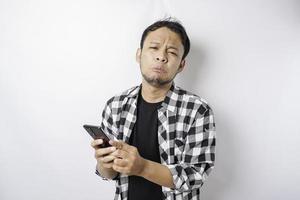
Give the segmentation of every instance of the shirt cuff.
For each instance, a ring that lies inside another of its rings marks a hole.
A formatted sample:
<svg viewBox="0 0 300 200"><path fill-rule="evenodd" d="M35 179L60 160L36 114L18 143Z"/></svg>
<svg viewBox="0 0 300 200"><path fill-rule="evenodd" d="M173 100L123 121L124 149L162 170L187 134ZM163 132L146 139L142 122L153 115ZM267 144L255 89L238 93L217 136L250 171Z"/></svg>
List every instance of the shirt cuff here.
<svg viewBox="0 0 300 200"><path fill-rule="evenodd" d="M174 164L172 165L166 165L169 169L172 175L173 183L175 187L176 188L170 188L172 192L172 190L177 190L181 192L188 190L188 188L184 188L185 184L186 186L186 182L187 176L186 178L182 177L181 178L181 173L182 169L178 164Z"/></svg>
<svg viewBox="0 0 300 200"><path fill-rule="evenodd" d="M103 179L101 180L106 180L107 181L111 179L108 179L101 174L97 169L96 167L95 174L101 177ZM110 180L118 180L119 178L119 173L117 173L117 175L112 179Z"/></svg>
<svg viewBox="0 0 300 200"><path fill-rule="evenodd" d="M203 180L200 171L195 170L192 166L182 163L180 164L176 164L166 165L169 169L171 173L173 180L174 188L170 188L169 192L170 191L181 192L188 192L194 189L198 188L202 186Z"/></svg>

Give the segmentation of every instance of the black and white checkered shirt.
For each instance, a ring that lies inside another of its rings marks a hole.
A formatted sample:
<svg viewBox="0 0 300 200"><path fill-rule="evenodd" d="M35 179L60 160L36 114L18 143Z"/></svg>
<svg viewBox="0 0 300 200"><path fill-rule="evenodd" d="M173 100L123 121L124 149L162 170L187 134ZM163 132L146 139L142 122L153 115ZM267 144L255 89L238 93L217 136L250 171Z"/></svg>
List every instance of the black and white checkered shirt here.
<svg viewBox="0 0 300 200"><path fill-rule="evenodd" d="M158 111L158 137L160 157L161 163L169 168L173 178L175 189L172 189L162 186L162 191L166 200L196 200L200 199L200 188L214 166L215 154L216 137L214 116L212 110L205 101L201 98L176 86L175 87L174 81ZM141 85L129 89L119 95L117 95L108 100L103 111L101 127L108 134L118 139L128 143L137 117L137 99ZM114 179L116 182L116 189L115 200L127 200L128 186L128 176L124 174L120 174ZM96 174L107 180L99 173L96 169Z"/></svg>

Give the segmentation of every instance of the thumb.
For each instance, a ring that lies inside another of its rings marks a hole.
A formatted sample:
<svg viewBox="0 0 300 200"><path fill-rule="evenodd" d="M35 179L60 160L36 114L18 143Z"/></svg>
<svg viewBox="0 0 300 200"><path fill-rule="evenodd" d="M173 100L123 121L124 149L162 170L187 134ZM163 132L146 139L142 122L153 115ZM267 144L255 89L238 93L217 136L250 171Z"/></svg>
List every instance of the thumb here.
<svg viewBox="0 0 300 200"><path fill-rule="evenodd" d="M128 151L130 149L130 145L129 145L126 143L122 141L118 141L114 140L113 142L111 139L110 144L118 149L123 149L121 150Z"/></svg>

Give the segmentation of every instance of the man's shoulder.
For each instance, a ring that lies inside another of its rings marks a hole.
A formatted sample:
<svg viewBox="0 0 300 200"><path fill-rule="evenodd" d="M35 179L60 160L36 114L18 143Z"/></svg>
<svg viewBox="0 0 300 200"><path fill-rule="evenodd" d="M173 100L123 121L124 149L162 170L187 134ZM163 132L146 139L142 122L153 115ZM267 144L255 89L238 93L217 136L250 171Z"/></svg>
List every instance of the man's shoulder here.
<svg viewBox="0 0 300 200"><path fill-rule="evenodd" d="M178 86L175 86L175 90L174 91L178 96L178 101L181 101L182 104L188 106L186 107L202 109L204 110L211 109L208 102L205 99L198 95L190 91L184 89Z"/></svg>
<svg viewBox="0 0 300 200"><path fill-rule="evenodd" d="M107 105L111 105L110 104L114 103L114 104L123 102L128 96L132 95L137 92L139 86L134 86L130 88L115 94L115 95L110 98L107 102Z"/></svg>

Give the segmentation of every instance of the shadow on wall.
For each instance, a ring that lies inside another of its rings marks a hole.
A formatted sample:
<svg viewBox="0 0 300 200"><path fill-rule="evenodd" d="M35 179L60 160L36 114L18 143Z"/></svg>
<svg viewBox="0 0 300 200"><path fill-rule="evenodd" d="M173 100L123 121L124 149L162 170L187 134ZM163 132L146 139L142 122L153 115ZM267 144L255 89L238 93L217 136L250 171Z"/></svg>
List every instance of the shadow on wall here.
<svg viewBox="0 0 300 200"><path fill-rule="evenodd" d="M197 85L201 84L201 80L203 80L203 73L201 73L203 68L202 67L205 62L205 57L204 50L203 50L198 46L194 46L192 45L189 53L186 59L186 63L185 67L183 71L177 75L175 83L179 83L177 85L187 90L192 92L196 90L197 89Z"/></svg>
<svg viewBox="0 0 300 200"><path fill-rule="evenodd" d="M217 135L216 158L215 167L201 189L201 199L212 200L219 200L223 199L225 193L229 190L234 187L231 183L234 183L235 175L236 168L235 161L237 157L237 151L235 141L239 141L233 138L235 134L235 130L231 130L231 127L236 127L230 123L234 123L227 118L220 118L220 116L229 116L229 114L225 108L213 106L216 121ZM211 78L207 72L210 71L206 68L209 62L208 63L209 56L205 50L200 46L192 46L190 53L187 59L186 67L182 73L177 75L179 76L176 79L176 84L183 87L183 88L196 94L205 99L205 96L201 95L201 91L209 90L209 88L205 88L210 86L204 83L204 81Z"/></svg>

